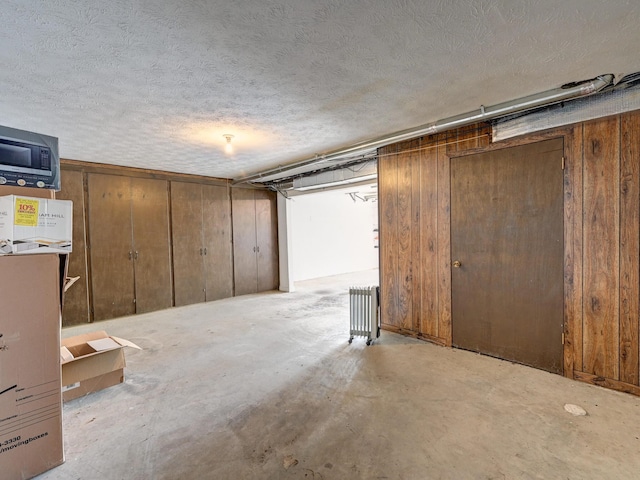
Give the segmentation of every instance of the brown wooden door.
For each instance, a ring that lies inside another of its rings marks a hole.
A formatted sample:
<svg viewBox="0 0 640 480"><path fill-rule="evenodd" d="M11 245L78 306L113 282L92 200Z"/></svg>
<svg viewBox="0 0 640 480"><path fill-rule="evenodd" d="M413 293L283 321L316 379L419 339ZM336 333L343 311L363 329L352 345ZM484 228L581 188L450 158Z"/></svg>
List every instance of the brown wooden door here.
<svg viewBox="0 0 640 480"><path fill-rule="evenodd" d="M205 296L207 301L225 298L233 296L233 266L231 232L231 205L228 187L218 186L209 186L203 185L202 190L204 251Z"/></svg>
<svg viewBox="0 0 640 480"><path fill-rule="evenodd" d="M563 174L562 170L563 140L557 139L507 149L451 159L452 340L455 346L540 368L552 372L562 372L563 290ZM455 267L457 260L462 265Z"/></svg>
<svg viewBox="0 0 640 480"><path fill-rule="evenodd" d="M56 193L56 199L72 200L73 204L73 250L69 257L68 276L73 277L81 277L65 294L64 306L62 316L62 326L69 326L88 323L90 319L88 289L88 275L87 260L85 254L86 247L85 232L85 215L84 208L85 204L83 178L83 172L64 169L61 173L61 180L62 190Z"/></svg>
<svg viewBox="0 0 640 480"><path fill-rule="evenodd" d="M188 305L205 301L204 265L203 260L204 253L202 233L203 226L202 197L202 190L200 185L186 182L171 182L171 207L175 305L177 306Z"/></svg>
<svg viewBox="0 0 640 480"><path fill-rule="evenodd" d="M277 215L276 198L274 192L264 191L255 191L257 262L257 285L258 291L264 291L277 289L279 280L278 259L277 226Z"/></svg>
<svg viewBox="0 0 640 480"><path fill-rule="evenodd" d="M88 215L90 248L93 312L93 320L100 320L135 314L134 293L134 280L131 215L130 199L131 195L129 177L98 174L88 174L88 190L89 194Z"/></svg>
<svg viewBox="0 0 640 480"><path fill-rule="evenodd" d="M131 178L131 201L133 234L136 313L142 313L171 307L173 303L172 294L168 193L167 182L163 180L136 178Z"/></svg>
<svg viewBox="0 0 640 480"><path fill-rule="evenodd" d="M236 296L258 292L258 270L256 254L257 250L256 237L256 207L253 189L233 188L232 193L233 223L234 280Z"/></svg>

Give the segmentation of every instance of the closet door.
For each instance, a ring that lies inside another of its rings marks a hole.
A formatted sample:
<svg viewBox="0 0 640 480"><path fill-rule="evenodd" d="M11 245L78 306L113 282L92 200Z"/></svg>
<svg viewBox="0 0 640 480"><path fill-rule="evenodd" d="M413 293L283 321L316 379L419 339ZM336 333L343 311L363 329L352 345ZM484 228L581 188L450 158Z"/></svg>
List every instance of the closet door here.
<svg viewBox="0 0 640 480"><path fill-rule="evenodd" d="M204 262L203 263L204 251L202 236L203 222L202 201L202 190L200 185L192 183L180 182L171 182L171 205L174 284L175 305L179 306L203 302L205 301Z"/></svg>
<svg viewBox="0 0 640 480"><path fill-rule="evenodd" d="M258 271L256 255L257 251L256 236L256 216L254 190L250 189L236 188L232 190L233 224L233 241L234 265L235 295L254 293L258 291L257 277Z"/></svg>
<svg viewBox="0 0 640 480"><path fill-rule="evenodd" d="M167 181L153 179L131 178L131 205L133 228L133 235L136 313L142 313L171 307L173 303L172 298L171 265L169 218L168 189Z"/></svg>
<svg viewBox="0 0 640 480"><path fill-rule="evenodd" d="M210 186L202 185L204 249L204 262L206 301L227 298L233 296L233 268L231 228L231 205L228 187L224 186Z"/></svg>
<svg viewBox="0 0 640 480"><path fill-rule="evenodd" d="M564 317L563 252L563 138L549 140L451 159L451 248L452 270L452 342L455 346L561 374L563 370L563 321Z"/></svg>
<svg viewBox="0 0 640 480"><path fill-rule="evenodd" d="M93 308L93 320L100 320L135 314L131 211L130 202L130 179L126 177L100 174L88 174L88 189L89 193L88 216Z"/></svg>
<svg viewBox="0 0 640 480"><path fill-rule="evenodd" d="M88 288L88 274L86 252L85 225L85 202L83 180L83 175L82 171L67 170L63 169L61 174L62 178L62 190L56 193L56 199L72 200L73 204L73 250L69 257L68 276L81 278L66 292L62 317L62 323L63 327L86 323L90 322Z"/></svg>
<svg viewBox="0 0 640 480"><path fill-rule="evenodd" d="M276 197L274 192L266 191L255 191L256 231L257 257L257 285L258 291L264 291L277 289L279 285L277 223L277 214Z"/></svg>

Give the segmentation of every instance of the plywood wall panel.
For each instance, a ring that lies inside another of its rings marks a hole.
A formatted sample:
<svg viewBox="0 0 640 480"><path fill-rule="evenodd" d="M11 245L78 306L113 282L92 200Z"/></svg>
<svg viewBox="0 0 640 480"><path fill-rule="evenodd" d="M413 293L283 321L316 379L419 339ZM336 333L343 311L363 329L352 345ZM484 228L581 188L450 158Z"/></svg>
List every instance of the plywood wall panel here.
<svg viewBox="0 0 640 480"><path fill-rule="evenodd" d="M379 178L378 182L380 210L379 228L380 240L379 244L380 250L380 277L381 299L381 321L385 324L393 326L400 326L396 316L398 300L398 271L396 251L397 247L398 210L397 205L398 175L398 166L396 153L396 147L381 148L379 163Z"/></svg>
<svg viewBox="0 0 640 480"><path fill-rule="evenodd" d="M397 196L397 241L396 246L398 274L398 304L397 319L401 328L411 330L412 325L413 287L412 250L411 239L412 220L411 216L412 212L412 180L411 153L404 153L397 156L398 181ZM403 150L410 150L410 143L406 147L400 146Z"/></svg>
<svg viewBox="0 0 640 480"><path fill-rule="evenodd" d="M437 273L438 259L437 244L438 240L437 235L437 189L438 178L437 173L437 153L435 135L423 138L420 154L420 219L420 257L421 283L420 296L421 312L421 327L419 333L433 337L437 337L438 323L438 292L437 285L438 277Z"/></svg>
<svg viewBox="0 0 640 480"><path fill-rule="evenodd" d="M450 285L451 281L449 245L449 154L460 149L477 148L488 143L489 126L473 126L459 132L447 132L401 143L380 149L379 155L380 268L382 292L394 292L392 296L382 293L382 316L384 324L404 333L423 337L441 344L451 344L451 300Z"/></svg>
<svg viewBox="0 0 640 480"><path fill-rule="evenodd" d="M640 267L640 231L639 227L640 211L640 112L633 112L621 116L620 197L620 381L636 385L639 381L638 362L638 318L640 314L638 293L640 289L639 275Z"/></svg>
<svg viewBox="0 0 640 480"><path fill-rule="evenodd" d="M619 310L618 306L619 292L619 214L619 117L611 117L607 119L584 123L584 232L583 279L585 294L583 299L584 317L584 372L619 380Z"/></svg>
<svg viewBox="0 0 640 480"><path fill-rule="evenodd" d="M478 133L478 143L477 147L480 148L486 147L490 145L491 141L491 129L489 126L485 126L481 128L480 129Z"/></svg>
<svg viewBox="0 0 640 480"><path fill-rule="evenodd" d="M567 130L564 143L565 149L564 194L564 229L565 243L564 272L565 290L564 309L565 313L564 326L565 341L564 350L564 375L572 378L574 370L583 370L583 355L582 351L583 339L582 290L582 275L583 241L582 232L583 210L583 165L582 148L583 144L582 125Z"/></svg>
<svg viewBox="0 0 640 480"><path fill-rule="evenodd" d="M474 149L478 147L478 132L475 125L468 128L459 130L455 139L455 151L463 151L471 149Z"/></svg>
<svg viewBox="0 0 640 480"><path fill-rule="evenodd" d="M572 125L491 144L488 126L480 126L421 138L418 182L411 182L411 252L416 252L416 241L420 245L418 258L399 269L399 225L408 225L402 215L398 199L406 199L401 190L408 183L402 162L413 164L408 143L386 147L385 151L399 153L392 160L381 161L379 177L381 246L380 269L383 288L382 303L389 328L446 345L451 343L450 194L450 157L459 153L526 144L545 139L563 137L565 147L564 196L564 372L566 376L624 391L639 394L640 374L639 322L640 312L640 111ZM400 323L397 306L401 295L413 295L412 310L419 313L419 324ZM409 264L413 275L411 284L404 283L402 276ZM414 163L410 175L417 176ZM414 231L417 227L420 233L417 241Z"/></svg>
<svg viewBox="0 0 640 480"><path fill-rule="evenodd" d="M437 157L438 179L438 199L437 212L438 218L437 222L438 236L438 305L439 311L437 336L445 340L447 345L451 345L452 338L451 315L451 254L450 231L450 161L448 154L455 151L457 147L455 143L450 143L451 135L441 134L438 138Z"/></svg>
<svg viewBox="0 0 640 480"><path fill-rule="evenodd" d="M420 296L423 274L423 267L420 261L422 247L420 242L421 238L420 231L420 214L421 210L420 197L420 173L421 169L420 160L420 151L421 141L418 139L411 142L409 160L411 171L411 248L412 270L412 305L411 330L418 333L421 329L421 320L422 316L421 295Z"/></svg>

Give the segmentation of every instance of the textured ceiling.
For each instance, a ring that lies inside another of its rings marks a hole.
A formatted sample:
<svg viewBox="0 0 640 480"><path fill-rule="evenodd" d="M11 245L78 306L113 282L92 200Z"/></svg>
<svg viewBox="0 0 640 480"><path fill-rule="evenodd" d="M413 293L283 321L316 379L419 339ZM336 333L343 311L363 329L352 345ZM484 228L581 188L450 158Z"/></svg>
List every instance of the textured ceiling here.
<svg viewBox="0 0 640 480"><path fill-rule="evenodd" d="M0 124L59 137L61 157L82 160L231 178L235 178L435 120L606 73L620 75L640 70L640 3L636 0L371 0L233 0L46 0L4 0L0 12ZM226 157L223 151L224 133L234 134L235 154Z"/></svg>

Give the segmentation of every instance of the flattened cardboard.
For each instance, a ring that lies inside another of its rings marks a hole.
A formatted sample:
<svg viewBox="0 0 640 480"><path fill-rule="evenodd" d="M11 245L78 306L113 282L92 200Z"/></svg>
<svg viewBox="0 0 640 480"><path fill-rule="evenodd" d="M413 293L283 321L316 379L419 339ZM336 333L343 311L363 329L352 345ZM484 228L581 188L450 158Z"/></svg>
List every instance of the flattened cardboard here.
<svg viewBox="0 0 640 480"><path fill-rule="evenodd" d="M64 292L67 292L70 287L77 282L80 278L80 276L75 276L77 277L66 277L65 279L64 288Z"/></svg>
<svg viewBox="0 0 640 480"><path fill-rule="evenodd" d="M108 335L105 331L98 331L63 339L61 343L60 355L62 367L62 376L63 396L64 402L124 381L123 369L126 365L124 351L124 346L141 349L130 341Z"/></svg>
<svg viewBox="0 0 640 480"><path fill-rule="evenodd" d="M132 342L122 338L114 336L109 337L114 340L122 346L127 347L129 347L140 350L142 348Z"/></svg>
<svg viewBox="0 0 640 480"><path fill-rule="evenodd" d="M88 341L87 344L93 348L94 350L99 352L109 350L116 349L122 347L117 342L109 337L101 339Z"/></svg>
<svg viewBox="0 0 640 480"><path fill-rule="evenodd" d="M60 291L58 254L27 256L0 256L0 274L4 280L0 293L0 304L2 308L0 327L0 440L0 477L25 479L33 477L63 463L62 406L60 391L60 363L59 359L60 325Z"/></svg>
<svg viewBox="0 0 640 480"><path fill-rule="evenodd" d="M61 362L67 362L73 360L73 356L67 348L63 346L62 348L61 346L61 351L60 358Z"/></svg>

